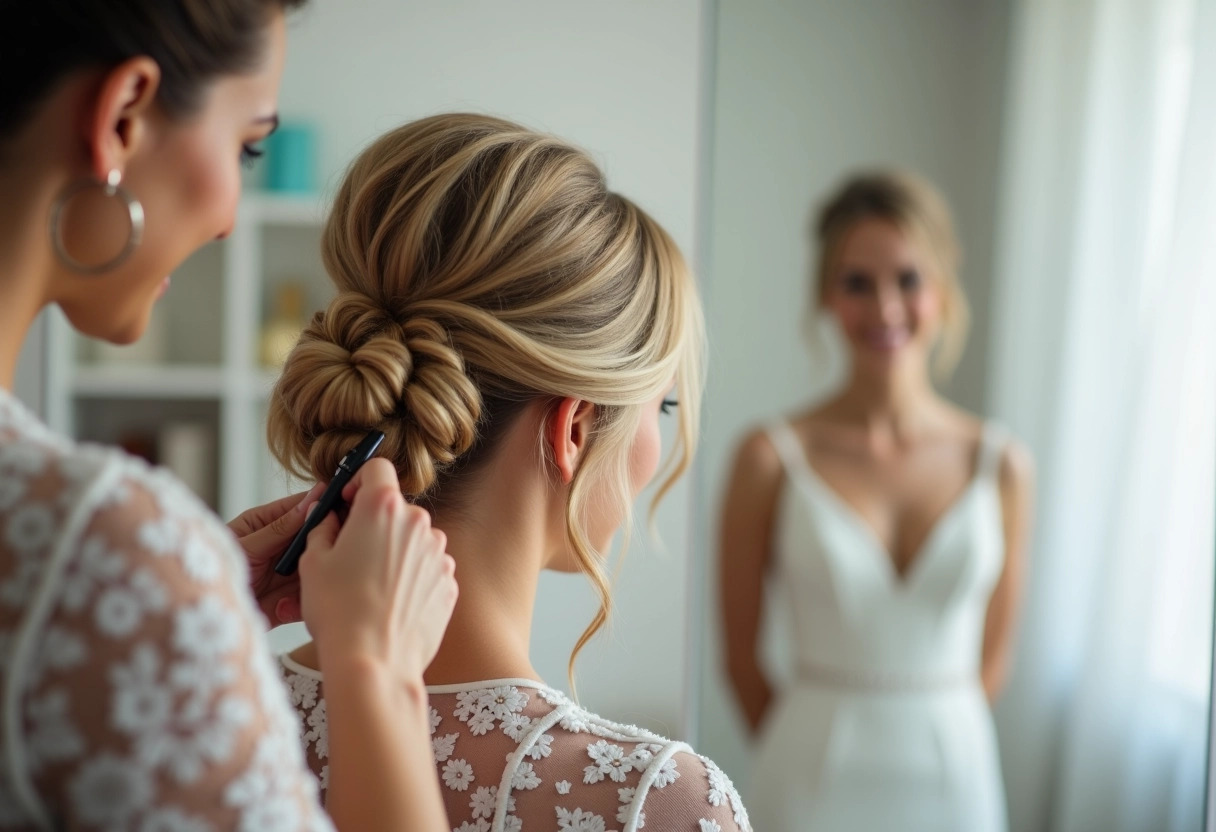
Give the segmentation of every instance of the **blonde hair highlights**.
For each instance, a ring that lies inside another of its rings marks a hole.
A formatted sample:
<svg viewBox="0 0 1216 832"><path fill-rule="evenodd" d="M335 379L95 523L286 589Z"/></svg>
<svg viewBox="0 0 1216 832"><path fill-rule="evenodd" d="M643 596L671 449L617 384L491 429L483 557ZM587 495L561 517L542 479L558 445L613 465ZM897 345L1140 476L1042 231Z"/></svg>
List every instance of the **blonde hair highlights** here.
<svg viewBox="0 0 1216 832"><path fill-rule="evenodd" d="M828 276L838 257L840 246L858 222L869 219L880 219L890 222L919 242L934 265L933 276L943 292L943 328L934 357L934 373L940 382L950 377L962 355L970 323L970 310L960 281L961 252L948 205L939 192L925 179L905 171L876 171L853 176L838 188L820 210L814 230L819 247L816 275L817 287L814 306L822 304L828 285Z"/></svg>
<svg viewBox="0 0 1216 832"><path fill-rule="evenodd" d="M370 428L386 432L381 454L395 463L407 498L436 505L458 500L462 482L492 445L497 432L528 401L574 397L596 405L595 431L571 483L565 514L569 547L600 598L600 610L578 641L569 662L608 619L612 598L603 558L587 538L589 500L597 485L604 486L628 523L631 518L627 459L642 405L660 396L675 379L680 399L678 440L665 466L656 504L688 466L698 435L705 330L694 280L672 238L633 202L607 189L602 172L585 153L556 138L493 117L454 113L415 121L385 134L358 156L341 185L323 235L322 259L339 292L325 311L317 313L291 354L270 402L268 437L274 455L290 470L303 477L328 477L345 451Z"/></svg>

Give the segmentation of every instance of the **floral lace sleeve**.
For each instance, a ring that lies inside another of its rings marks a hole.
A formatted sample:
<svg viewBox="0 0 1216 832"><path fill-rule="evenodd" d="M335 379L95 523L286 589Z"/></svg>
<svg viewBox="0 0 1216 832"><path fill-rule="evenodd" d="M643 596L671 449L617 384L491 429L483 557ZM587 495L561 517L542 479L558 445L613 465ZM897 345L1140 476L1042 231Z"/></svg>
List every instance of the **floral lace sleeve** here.
<svg viewBox="0 0 1216 832"><path fill-rule="evenodd" d="M707 758L688 752L680 752L671 757L674 764L667 773L667 779L672 781L663 788L663 779L656 779L646 793L642 811L646 828L658 830L687 830L691 832L751 832L747 814L732 783L716 764Z"/></svg>
<svg viewBox="0 0 1216 832"><path fill-rule="evenodd" d="M319 803L316 780L303 762L298 725L268 651L263 622L245 588L245 564L228 531L169 475L107 453L100 463L61 458L30 467L16 500L0 508L0 630L4 656L5 786L0 797L0 825L91 830L289 832L332 829Z"/></svg>

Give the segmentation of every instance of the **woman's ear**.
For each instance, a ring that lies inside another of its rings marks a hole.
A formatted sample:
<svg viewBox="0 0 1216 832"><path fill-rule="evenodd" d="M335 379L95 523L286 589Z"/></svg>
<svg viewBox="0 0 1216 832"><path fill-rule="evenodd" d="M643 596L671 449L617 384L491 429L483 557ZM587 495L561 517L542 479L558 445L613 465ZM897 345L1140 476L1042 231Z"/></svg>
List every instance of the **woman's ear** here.
<svg viewBox="0 0 1216 832"><path fill-rule="evenodd" d="M588 402L573 398L563 398L552 411L546 427L546 437L550 444L554 461L564 484L570 484L589 444L596 414L596 407Z"/></svg>
<svg viewBox="0 0 1216 832"><path fill-rule="evenodd" d="M161 72L157 62L144 56L129 59L110 70L103 76L95 95L90 97L81 118L81 126L88 151L91 171L98 180L105 181L111 169L124 170L129 159L146 139L150 119L161 79Z"/></svg>

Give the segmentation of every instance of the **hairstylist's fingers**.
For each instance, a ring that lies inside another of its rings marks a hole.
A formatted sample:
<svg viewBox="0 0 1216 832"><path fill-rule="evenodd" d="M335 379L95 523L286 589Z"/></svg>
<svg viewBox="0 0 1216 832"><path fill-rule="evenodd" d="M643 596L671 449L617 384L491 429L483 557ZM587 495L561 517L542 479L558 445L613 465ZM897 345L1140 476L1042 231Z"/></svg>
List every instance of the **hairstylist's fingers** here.
<svg viewBox="0 0 1216 832"><path fill-rule="evenodd" d="M388 460L381 457L373 457L360 468L344 488L342 493L343 499L352 504L357 500L357 494L366 488L374 486L390 486L400 494L400 483L395 467Z"/></svg>
<svg viewBox="0 0 1216 832"><path fill-rule="evenodd" d="M326 553L334 547L337 538L341 530L341 525L335 514L331 512L316 526L309 532L305 551L300 560L300 569L304 567L305 562L310 561L309 553ZM317 504L315 503L307 509L309 514L314 510Z"/></svg>
<svg viewBox="0 0 1216 832"><path fill-rule="evenodd" d="M277 558L290 543L305 522L309 508L320 498L324 485L318 484L308 492L293 497L300 497L299 501L287 505L285 510L273 516L268 511L261 515L261 519L271 518L261 526L240 537L241 544L247 553L251 563ZM265 506L250 511L257 511L270 508ZM282 499L273 505L285 503Z"/></svg>

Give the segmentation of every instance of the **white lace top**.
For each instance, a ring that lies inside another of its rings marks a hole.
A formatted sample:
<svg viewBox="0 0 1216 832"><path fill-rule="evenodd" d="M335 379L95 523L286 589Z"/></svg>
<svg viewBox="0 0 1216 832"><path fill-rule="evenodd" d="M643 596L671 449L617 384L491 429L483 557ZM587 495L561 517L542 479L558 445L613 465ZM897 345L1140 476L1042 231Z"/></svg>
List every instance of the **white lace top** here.
<svg viewBox="0 0 1216 832"><path fill-rule="evenodd" d="M298 727L265 639L265 622L248 594L246 562L230 532L173 477L114 450L75 444L51 433L8 393L0 390L0 740L0 829L136 830L140 832L204 832L211 829L280 832L333 829L319 802L317 783L303 760Z"/></svg>
<svg viewBox="0 0 1216 832"><path fill-rule="evenodd" d="M429 688L432 744L452 832L633 832L642 828L656 832L751 832L747 814L730 779L709 759L696 755L687 744L669 740L636 727L610 722L579 707L560 692L526 679L504 679L465 685ZM286 656L281 658L294 703L304 719L307 756L324 789L327 779L327 720L319 672L303 667Z"/></svg>

